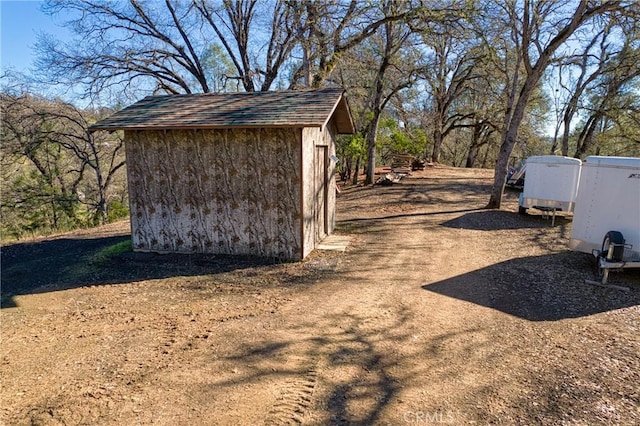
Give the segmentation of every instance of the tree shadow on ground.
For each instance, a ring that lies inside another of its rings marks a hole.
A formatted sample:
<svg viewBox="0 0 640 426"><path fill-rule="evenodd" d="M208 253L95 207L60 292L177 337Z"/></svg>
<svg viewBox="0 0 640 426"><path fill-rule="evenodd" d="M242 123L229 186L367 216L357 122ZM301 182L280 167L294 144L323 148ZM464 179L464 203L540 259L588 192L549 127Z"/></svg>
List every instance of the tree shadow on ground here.
<svg viewBox="0 0 640 426"><path fill-rule="evenodd" d="M381 343L392 341L397 345L408 344L413 336L404 329L411 314L403 307L395 319L384 328L363 330L363 318L347 312L329 315L324 318L323 331L319 332L315 323L293 325L290 330L295 332L300 338L282 341L253 342L241 348L238 352L227 355L222 361L247 366L246 371L236 373L232 376L212 378L212 383L207 385L232 391L235 386L246 386L270 381L281 383L280 391L265 418L265 424L301 424L305 413L312 409L314 399L323 405L314 407L328 414L331 424L368 425L375 424L400 390L399 382L406 378L392 373L399 360L397 353L386 351ZM412 371L402 373L409 377L419 373Z"/></svg>
<svg viewBox="0 0 640 426"><path fill-rule="evenodd" d="M422 288L429 291L490 308L531 321L553 321L571 318L577 318L628 307L640 305L640 274L636 271L625 271L609 280L631 288L631 292L626 292L589 285L583 280L593 278L593 266L587 256L582 253L568 251L554 254L521 258L495 264L484 268L431 284L426 284Z"/></svg>
<svg viewBox="0 0 640 426"><path fill-rule="evenodd" d="M377 225L384 224L387 220L394 219L424 217L469 212L476 212L482 209L471 208L469 209L463 209L429 212L419 212L399 213L376 217L361 217L349 219L339 220L336 225L338 227L348 228L353 224Z"/></svg>
<svg viewBox="0 0 640 426"><path fill-rule="evenodd" d="M499 210L481 210L479 211L472 211L454 219L441 223L446 227L460 229L489 231L523 229L552 227L552 223L551 218L544 215L524 215L509 211ZM563 216L556 216L555 221L555 226L560 226L565 225L571 222L570 218Z"/></svg>
<svg viewBox="0 0 640 426"><path fill-rule="evenodd" d="M200 254L174 254L134 253L129 249L117 254L103 254L112 247L124 244L131 239L129 235L98 238L59 238L35 242L19 243L3 246L1 251L2 277L2 292L0 300L2 308L16 307L14 296L70 289L90 285L118 284L180 276L191 276L230 272L236 270L279 263L277 259L246 256L235 256Z"/></svg>

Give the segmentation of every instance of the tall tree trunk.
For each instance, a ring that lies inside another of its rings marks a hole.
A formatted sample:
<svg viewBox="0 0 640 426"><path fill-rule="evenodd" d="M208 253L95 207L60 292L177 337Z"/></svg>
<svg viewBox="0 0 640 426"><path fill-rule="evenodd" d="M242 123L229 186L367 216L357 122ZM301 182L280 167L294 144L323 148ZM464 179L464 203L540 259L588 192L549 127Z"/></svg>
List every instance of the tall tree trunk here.
<svg viewBox="0 0 640 426"><path fill-rule="evenodd" d="M604 13L622 6L617 2L611 1L594 3L582 2L578 3L575 11L564 27L560 28L555 36L550 39L546 47L542 49L539 45L540 39L533 39L540 34L535 21L537 17L535 7L543 3L529 1L525 1L522 10L522 29L515 28L516 37L520 38L522 45L522 54L521 59L526 71L526 77L519 92L519 96L512 115L508 116L506 121L507 125L503 136L498 159L496 163L493 186L487 208L500 208L507 175L508 162L516 142L518 130L523 118L525 109L533 91L549 63L550 59L559 47L586 21L594 16ZM535 64L531 63L529 48L537 43L540 52Z"/></svg>
<svg viewBox="0 0 640 426"><path fill-rule="evenodd" d="M358 178L361 161L361 157L359 156L358 155L356 162L352 183L353 185L357 185L358 183Z"/></svg>
<svg viewBox="0 0 640 426"><path fill-rule="evenodd" d="M474 167L477 157L482 146L488 143L489 137L492 132L488 126L482 122L478 122L477 124L473 126L473 131L472 142L469 148L465 166L466 168L470 168Z"/></svg>
<svg viewBox="0 0 640 426"><path fill-rule="evenodd" d="M367 166L365 184L373 184L375 175L376 155L376 146L378 125L381 114L379 108L374 109L374 114L372 121L368 127L368 130L366 138L367 144Z"/></svg>
<svg viewBox="0 0 640 426"><path fill-rule="evenodd" d="M343 181L348 181L351 177L352 171L353 157L350 157L346 159L345 169L343 173Z"/></svg>
<svg viewBox="0 0 640 426"><path fill-rule="evenodd" d="M504 134L494 172L494 182L489 201L486 208L491 209L498 209L500 208L507 177L509 160L516 143L519 127L522 121L529 98L541 76L542 68L536 70L531 70L531 74L527 78L523 86L508 126Z"/></svg>
<svg viewBox="0 0 640 426"><path fill-rule="evenodd" d="M488 146L487 149L485 151L482 159L481 168L487 168L488 159L490 150Z"/></svg>
<svg viewBox="0 0 640 426"><path fill-rule="evenodd" d="M557 149L558 143L559 127L560 126L556 124L554 131L553 141L550 149L549 152L550 155L554 155Z"/></svg>
<svg viewBox="0 0 640 426"><path fill-rule="evenodd" d="M561 154L564 156L568 156L569 146L570 128L570 124L573 116L573 112L571 112L568 107L566 113L565 113L563 125L563 133L561 143Z"/></svg>
<svg viewBox="0 0 640 426"><path fill-rule="evenodd" d="M431 163L439 163L440 161L442 147L443 137L442 129L441 124L441 117L438 118L435 128L436 127L433 133L434 140L434 144L431 156Z"/></svg>
<svg viewBox="0 0 640 426"><path fill-rule="evenodd" d="M574 158L583 159L589 149L595 144L596 139L595 135L596 135L598 129L602 124L603 115L601 113L597 113L588 119L588 120L578 138L576 150L574 154Z"/></svg>

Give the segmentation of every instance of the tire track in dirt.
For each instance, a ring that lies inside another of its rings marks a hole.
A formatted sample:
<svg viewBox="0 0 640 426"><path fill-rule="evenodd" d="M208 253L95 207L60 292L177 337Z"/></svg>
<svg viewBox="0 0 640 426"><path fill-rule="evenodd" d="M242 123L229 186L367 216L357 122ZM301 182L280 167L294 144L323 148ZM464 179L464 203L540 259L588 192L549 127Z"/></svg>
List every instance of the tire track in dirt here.
<svg viewBox="0 0 640 426"><path fill-rule="evenodd" d="M402 382L411 387L420 387L408 371L421 372L429 369L412 360L420 342L426 343L458 327L465 328L466 316L449 315L450 298L427 297L422 285L449 278L487 261L481 258L452 257L451 253L457 253L460 237L468 231L442 226L443 222L457 218L464 213L440 213L415 209L409 217L371 219L366 226L368 232L360 234L346 262L339 265L338 271L345 286L337 286L331 281L320 283L297 301L295 310L288 311L294 324L305 323L304 334L312 336L320 330L324 341L321 351L322 369L315 358L314 368L322 383L312 396L314 402L306 401L302 411L283 403L296 395L296 384L305 382L302 377L292 380L270 414L269 418L285 419L290 422L266 424L303 424L303 410L312 419L325 419L331 422L374 422L389 415L390 406L400 394L417 404L412 392L403 391L397 384ZM480 238L467 241L463 243L476 248L470 253L482 253L490 249ZM426 332L424 323L431 323L441 329ZM322 411L328 408L331 418L323 417Z"/></svg>
<svg viewBox="0 0 640 426"><path fill-rule="evenodd" d="M292 378L286 381L285 385L282 389L279 397L267 415L264 422L265 426L299 425L304 423L304 419L311 405L318 380L319 370L319 362L316 358L310 364L309 368L304 375Z"/></svg>
<svg viewBox="0 0 640 426"><path fill-rule="evenodd" d="M421 264L425 259L422 251L425 247L423 223L414 221L407 225L393 220L391 224L382 222L377 228L378 236L364 235L359 245L357 257L351 257L352 263L338 265L342 280L351 284L339 287L330 281L318 284L286 309L284 314L291 318L291 323L296 324L298 339L323 343L296 353L303 358L298 361L310 366L307 372L285 382L279 397L275 402L265 421L266 425L305 424L311 419L328 421L332 424L348 424L357 417L363 422L375 421L398 390L393 369L398 357L390 342L409 338L403 328L414 314L406 306L402 297L407 285L419 286L423 275ZM409 239L404 229L397 236L393 226L411 229ZM330 418L326 417L328 407ZM389 246L398 250L388 250ZM355 288L358 296L354 298ZM360 410L362 415L355 415Z"/></svg>

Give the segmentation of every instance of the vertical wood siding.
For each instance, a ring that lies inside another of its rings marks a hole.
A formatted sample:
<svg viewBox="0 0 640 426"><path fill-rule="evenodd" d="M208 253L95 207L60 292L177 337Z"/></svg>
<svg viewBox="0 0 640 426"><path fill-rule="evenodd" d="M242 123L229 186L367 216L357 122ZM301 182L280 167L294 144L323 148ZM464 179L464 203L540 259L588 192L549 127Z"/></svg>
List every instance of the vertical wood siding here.
<svg viewBox="0 0 640 426"><path fill-rule="evenodd" d="M319 128L304 128L302 131L302 138L303 142L302 146L303 194L303 225L304 251L303 256L307 255L314 250L316 244L315 233L316 235L315 218L315 205L316 201L315 194L315 181L314 177L315 173L314 161L315 153L315 145L321 140L321 134Z"/></svg>
<svg viewBox="0 0 640 426"><path fill-rule="evenodd" d="M322 159L318 158L319 151L316 147L327 146L327 156L335 155L335 130L332 122L323 129L315 128L304 128L302 132L303 148L302 162L303 166L303 215L304 237L304 257L311 252L320 240L319 234L331 234L335 228L336 188L336 163L328 159L325 164L327 180L326 185L326 204L327 226L323 233L318 231L317 214L323 208L317 204L323 199L317 195L323 184L317 180L320 175L320 163Z"/></svg>
<svg viewBox="0 0 640 426"><path fill-rule="evenodd" d="M133 248L140 251L230 254L247 254L288 259L302 259L301 164L301 131L297 129L231 129L227 130L208 130L126 131L126 142Z"/></svg>
<svg viewBox="0 0 640 426"><path fill-rule="evenodd" d="M330 234L334 232L336 221L336 171L337 163L329 159L327 166L328 168L328 176L329 180L327 186L328 190L327 195L327 205L328 225L327 233ZM329 125L324 127L323 136L324 144L328 145L328 154L329 158L336 155L336 144L337 132L333 121L331 121Z"/></svg>

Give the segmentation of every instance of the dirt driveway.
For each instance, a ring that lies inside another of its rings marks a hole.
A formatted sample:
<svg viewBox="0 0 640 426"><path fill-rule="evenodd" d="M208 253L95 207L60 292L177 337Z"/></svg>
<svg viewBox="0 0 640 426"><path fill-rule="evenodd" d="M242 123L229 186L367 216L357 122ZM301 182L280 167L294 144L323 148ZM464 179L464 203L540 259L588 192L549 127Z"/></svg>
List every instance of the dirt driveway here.
<svg viewBox="0 0 640 426"><path fill-rule="evenodd" d="M443 424L640 424L640 273L611 274L611 282L632 287L628 293L583 284L593 273L590 257L566 250L572 221L558 217L555 228L540 216L518 216L515 194L509 194L502 211L484 211L491 182L490 171L431 168L389 187L344 189L338 200L338 233L353 237L346 252L316 251L302 263L272 264L251 259L197 256L134 255L115 248L126 246L127 224L2 247L2 287L1 420L7 424L161 424L165 425L352 424L356 425Z"/></svg>

